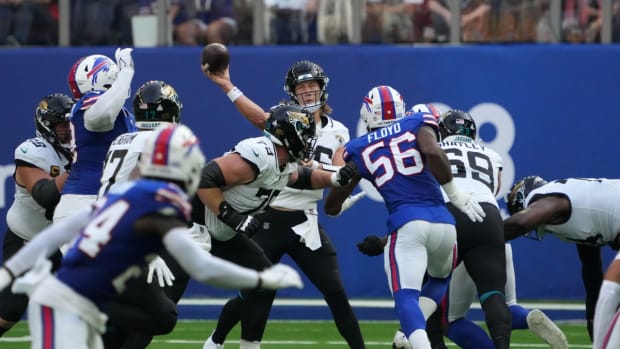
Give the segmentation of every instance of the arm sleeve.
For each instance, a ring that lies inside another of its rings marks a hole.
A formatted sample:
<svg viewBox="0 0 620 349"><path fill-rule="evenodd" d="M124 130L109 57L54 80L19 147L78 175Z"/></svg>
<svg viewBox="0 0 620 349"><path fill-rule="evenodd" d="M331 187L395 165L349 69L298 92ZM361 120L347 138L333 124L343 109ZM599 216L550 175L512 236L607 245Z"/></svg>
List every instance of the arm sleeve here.
<svg viewBox="0 0 620 349"><path fill-rule="evenodd" d="M118 115L125 103L125 101L129 96L130 86L133 75L133 69L126 69L119 72L116 80L108 90L100 96L94 104L84 112L84 125L86 129L92 132L103 132L111 130Z"/></svg>
<svg viewBox="0 0 620 349"><path fill-rule="evenodd" d="M30 268L36 261L39 256L44 253L48 256L55 252L59 247L68 242L79 233L81 228L89 222L91 209L89 208L77 212L55 224L45 229L21 249L11 258L5 263L5 267L10 270L13 275L19 275Z"/></svg>
<svg viewBox="0 0 620 349"><path fill-rule="evenodd" d="M190 276L202 282L217 287L235 289L244 289L257 287L259 280L259 273L253 270L248 269L214 256L201 249L196 243L191 240L188 229L182 228L173 228L163 238L164 246Z"/></svg>

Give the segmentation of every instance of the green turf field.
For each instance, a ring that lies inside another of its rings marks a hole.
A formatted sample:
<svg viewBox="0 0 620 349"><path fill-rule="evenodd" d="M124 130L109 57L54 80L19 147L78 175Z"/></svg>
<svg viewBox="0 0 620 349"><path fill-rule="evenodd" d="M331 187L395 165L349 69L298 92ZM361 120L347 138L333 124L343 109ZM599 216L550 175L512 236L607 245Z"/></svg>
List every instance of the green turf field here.
<svg viewBox="0 0 620 349"><path fill-rule="evenodd" d="M312 349L334 349L347 347L331 321L288 321L272 320L268 324L261 349L287 349L291 348ZM204 340L214 327L214 321L180 321L172 333L166 336L157 337L148 348L161 349L200 349ZM368 321L362 321L361 324L367 348L391 348L391 339L397 326L397 322L382 321L378 322ZM22 322L15 328L0 339L0 349L29 349L28 330L26 324ZM565 333L571 348L591 348L591 344L586 331L585 324L563 323L559 325ZM519 349L548 348L541 340L525 330L513 331L511 348ZM229 338L226 348L231 349L238 348L238 342L239 332L237 327ZM448 343L450 347L454 347Z"/></svg>

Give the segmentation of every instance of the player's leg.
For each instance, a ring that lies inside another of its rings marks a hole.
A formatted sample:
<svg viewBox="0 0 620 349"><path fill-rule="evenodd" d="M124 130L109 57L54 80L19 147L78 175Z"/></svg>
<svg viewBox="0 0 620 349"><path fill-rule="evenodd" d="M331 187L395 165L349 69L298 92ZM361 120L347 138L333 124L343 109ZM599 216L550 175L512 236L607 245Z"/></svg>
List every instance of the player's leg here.
<svg viewBox="0 0 620 349"><path fill-rule="evenodd" d="M594 321L594 349L609 348L614 348L610 344L612 337L617 343L617 337L620 337L620 329L618 323L618 318L620 314L617 309L620 304L620 253L618 253L608 268L605 274L605 279L601 287L596 307Z"/></svg>
<svg viewBox="0 0 620 349"><path fill-rule="evenodd" d="M89 349L89 334L90 330L88 324L81 320L78 314L60 310L45 306L32 302L28 308L28 324L32 340L31 345L31 349L62 348Z"/></svg>
<svg viewBox="0 0 620 349"><path fill-rule="evenodd" d="M0 337L10 329L14 324L18 322L27 310L28 302L28 297L23 294L13 294L10 286L0 291ZM26 241L7 229L3 242L3 256L6 261L23 247ZM58 270L61 262L62 256L58 250L49 258L53 264L52 271Z"/></svg>
<svg viewBox="0 0 620 349"><path fill-rule="evenodd" d="M582 280L584 285L586 296L585 304L586 310L587 329L591 339L593 338L593 322L596 304L603 278L603 272L602 259L600 247L596 247L580 245L576 245L579 257L582 264Z"/></svg>
<svg viewBox="0 0 620 349"><path fill-rule="evenodd" d="M160 257L164 260L175 278L173 285L161 288L161 290L173 303L177 304L185 290L189 281L190 277L183 269L174 258L169 255L166 251L160 252ZM154 334L147 332L133 331L129 331L121 348L126 349L133 349L146 348L152 340ZM166 302L167 306L171 305ZM153 281L156 286L156 281Z"/></svg>
<svg viewBox="0 0 620 349"><path fill-rule="evenodd" d="M464 263L460 263L454 271L450 283L447 300L448 310L447 320L449 324L448 326L447 337L460 347L466 349L470 349L474 348L481 349L493 349L494 345L487 333L480 327L466 318L467 313L476 297L476 287L465 267ZM463 246L459 245L459 251Z"/></svg>
<svg viewBox="0 0 620 349"><path fill-rule="evenodd" d="M153 335L160 335L170 333L176 324L177 317L176 304L166 296L164 290L156 282L148 284L145 277L130 280L127 284L125 291L112 301L105 304L102 309L108 316L107 330L103 337L105 348L128 348L124 345L128 339L128 335L134 333L141 333L146 335L132 338L132 348L145 347Z"/></svg>
<svg viewBox="0 0 620 349"><path fill-rule="evenodd" d="M241 326L241 347L254 348L259 348L260 343L275 294L275 291L262 289L258 290L242 290L240 294L242 299L240 312ZM257 270L262 270L272 265L262 249L257 243L246 236L242 234L236 234L233 238L225 242L214 239L212 242L212 254L243 266ZM225 315L221 313L220 318Z"/></svg>
<svg viewBox="0 0 620 349"><path fill-rule="evenodd" d="M365 348L364 342L358 321L349 302L346 292L344 288L339 268L336 251L328 236L322 228L319 228L319 232L321 241L321 247L316 250L311 250L302 244L298 242L299 237L291 231L290 238L294 249L288 252L289 254L302 271L319 290L322 294L329 307L339 332L348 344L349 348Z"/></svg>
<svg viewBox="0 0 620 349"><path fill-rule="evenodd" d="M486 215L483 223L472 222L460 211L454 209L450 210L456 218L460 236L459 243L466 243L470 246L462 257L466 268L476 286L480 303L485 313L485 318L491 338L496 348L509 348L512 318L506 302L504 291L506 283L506 269L505 246L503 235L503 222L498 209L494 205L481 203Z"/></svg>

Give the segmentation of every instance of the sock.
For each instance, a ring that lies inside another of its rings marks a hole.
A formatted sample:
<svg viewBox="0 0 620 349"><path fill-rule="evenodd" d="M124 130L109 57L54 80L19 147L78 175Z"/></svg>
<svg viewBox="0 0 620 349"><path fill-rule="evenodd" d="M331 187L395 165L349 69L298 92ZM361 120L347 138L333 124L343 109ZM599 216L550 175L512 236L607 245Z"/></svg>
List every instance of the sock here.
<svg viewBox="0 0 620 349"><path fill-rule="evenodd" d="M353 311L347 298L346 294L343 289L342 291L333 294L325 295L325 300L329 307L340 335L346 340L348 347L352 349L365 348L364 341L358 321Z"/></svg>
<svg viewBox="0 0 620 349"><path fill-rule="evenodd" d="M401 289L394 294L395 305L399 318L401 326L405 335L410 336L413 331L426 328L425 320L419 305L418 300L420 293L418 290L410 289Z"/></svg>
<svg viewBox="0 0 620 349"><path fill-rule="evenodd" d="M242 339L241 338L239 348L242 349L260 349L260 342L258 341L249 341Z"/></svg>
<svg viewBox="0 0 620 349"><path fill-rule="evenodd" d="M530 310L523 307L517 304L508 306L512 316L512 330L519 329L528 329L527 318L528 313L529 314Z"/></svg>
<svg viewBox="0 0 620 349"><path fill-rule="evenodd" d="M471 321L463 318L450 323L447 337L460 347L464 349L494 349L494 345L493 343L485 331L480 327Z"/></svg>
<svg viewBox="0 0 620 349"><path fill-rule="evenodd" d="M505 300L503 293L498 291L491 291L480 296L480 302L485 314L485 320L492 340L496 349L509 349L509 345L512 326L512 317Z"/></svg>
<svg viewBox="0 0 620 349"><path fill-rule="evenodd" d="M435 304L439 304L443 298L445 294L449 284L450 278L437 278L429 276L427 280L424 284L421 290L420 294L422 297L426 297L435 302ZM432 312L428 315L432 314Z"/></svg>
<svg viewBox="0 0 620 349"><path fill-rule="evenodd" d="M413 348L420 349L431 349L431 346L428 337L426 333L423 329L416 329L408 338L408 339Z"/></svg>

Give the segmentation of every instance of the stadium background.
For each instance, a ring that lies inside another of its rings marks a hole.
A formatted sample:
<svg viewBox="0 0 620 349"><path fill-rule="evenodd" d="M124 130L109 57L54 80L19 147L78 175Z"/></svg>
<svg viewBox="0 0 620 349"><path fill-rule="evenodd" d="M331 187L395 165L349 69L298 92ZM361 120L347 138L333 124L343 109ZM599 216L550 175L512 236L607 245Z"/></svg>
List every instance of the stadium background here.
<svg viewBox="0 0 620 349"><path fill-rule="evenodd" d="M617 108L620 46L516 45L482 46L470 45L445 47L343 46L295 46L231 47L231 79L242 91L265 109L287 97L282 88L285 73L290 64L301 59L310 59L322 65L329 77L329 103L334 109L334 116L350 128L352 135L357 133L361 98L373 85L388 84L401 91L409 107L423 101L470 111L478 121L482 138L505 157L504 193L516 179L535 173L549 179L571 177L600 177L617 178L618 168L617 154L620 125ZM2 110L4 124L0 129L0 178L3 184L0 196L0 239L6 230L5 215L14 195L13 168L13 151L20 142L34 135L33 112L39 99L52 92L69 92L66 82L68 70L76 59L84 55L99 53L114 57L114 47L94 48L28 48L0 50L0 91L4 104ZM243 138L260 135L258 131L240 116L225 95L200 72L199 65L200 48L173 48L135 49L136 72L132 86L132 92L146 80L159 79L167 81L176 88L184 104L182 121L195 131L208 158L216 157ZM388 299L389 295L384 276L382 259L366 257L358 253L354 243L369 233L382 234L385 229L385 207L371 196L337 218L322 217L320 221L325 226L338 250L344 282L351 298ZM513 242L519 299L578 301L583 299L580 265L575 247L549 236L540 242L521 238ZM232 293L192 283L185 297L225 297ZM320 298L320 293L306 281L306 289L281 291L279 297ZM604 266L613 258L614 252L604 247Z"/></svg>

